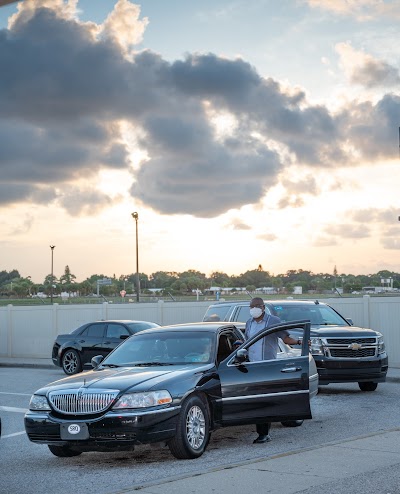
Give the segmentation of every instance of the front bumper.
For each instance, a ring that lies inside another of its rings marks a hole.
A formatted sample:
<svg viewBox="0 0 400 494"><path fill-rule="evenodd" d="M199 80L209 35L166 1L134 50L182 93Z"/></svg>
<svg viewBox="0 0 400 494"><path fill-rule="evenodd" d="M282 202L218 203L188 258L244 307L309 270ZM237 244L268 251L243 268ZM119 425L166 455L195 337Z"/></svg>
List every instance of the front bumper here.
<svg viewBox="0 0 400 494"><path fill-rule="evenodd" d="M322 385L332 383L359 382L385 382L388 369L388 359L387 354L382 354L381 356L369 359L338 359L328 358L324 356L313 355L317 367L319 378L319 384Z"/></svg>
<svg viewBox="0 0 400 494"><path fill-rule="evenodd" d="M73 449L81 451L105 451L133 449L135 444L141 444L167 441L175 436L177 420L179 416L180 406L148 411L126 411L118 412L110 411L100 417L87 419L75 416L65 419L56 418L49 412L38 412L28 411L25 416L25 427L28 437L32 442L57 445L61 446L66 445ZM61 427L75 424L87 426L88 432L88 438L77 440L72 435L65 440L65 432L62 439Z"/></svg>

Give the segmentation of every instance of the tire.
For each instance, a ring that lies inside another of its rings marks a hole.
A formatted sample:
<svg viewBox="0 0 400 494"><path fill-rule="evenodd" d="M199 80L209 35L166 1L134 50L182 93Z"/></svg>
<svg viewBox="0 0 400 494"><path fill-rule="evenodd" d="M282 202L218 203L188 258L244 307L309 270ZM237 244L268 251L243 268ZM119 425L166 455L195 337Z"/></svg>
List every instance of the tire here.
<svg viewBox="0 0 400 494"><path fill-rule="evenodd" d="M204 452L209 441L210 434L209 429L209 418L208 409L205 403L197 396L193 395L183 402L180 414L178 418L176 434L174 438L168 442L168 446L172 455L179 459L192 459L200 457Z"/></svg>
<svg viewBox="0 0 400 494"><path fill-rule="evenodd" d="M378 383L370 382L358 382L359 388L363 391L369 392L374 391L375 391L378 385Z"/></svg>
<svg viewBox="0 0 400 494"><path fill-rule="evenodd" d="M79 354L76 350L72 349L67 349L64 353L62 357L62 369L67 375L71 375L76 374L82 371L82 366L81 359Z"/></svg>
<svg viewBox="0 0 400 494"><path fill-rule="evenodd" d="M304 421L305 420L293 420L289 421L284 421L280 423L285 427L298 427L302 425Z"/></svg>
<svg viewBox="0 0 400 494"><path fill-rule="evenodd" d="M78 456L83 453L77 451L71 450L68 446L64 446L48 445L50 452L54 455L58 457L73 457Z"/></svg>

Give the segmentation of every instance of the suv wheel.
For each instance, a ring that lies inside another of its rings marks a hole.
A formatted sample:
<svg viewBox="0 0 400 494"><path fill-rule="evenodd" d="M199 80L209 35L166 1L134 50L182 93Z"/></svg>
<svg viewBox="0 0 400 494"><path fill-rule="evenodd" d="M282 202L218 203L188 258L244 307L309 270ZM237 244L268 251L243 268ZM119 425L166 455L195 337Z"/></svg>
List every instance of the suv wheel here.
<svg viewBox="0 0 400 494"><path fill-rule="evenodd" d="M378 385L378 383L370 382L359 382L358 384L360 389L363 391L375 391Z"/></svg>

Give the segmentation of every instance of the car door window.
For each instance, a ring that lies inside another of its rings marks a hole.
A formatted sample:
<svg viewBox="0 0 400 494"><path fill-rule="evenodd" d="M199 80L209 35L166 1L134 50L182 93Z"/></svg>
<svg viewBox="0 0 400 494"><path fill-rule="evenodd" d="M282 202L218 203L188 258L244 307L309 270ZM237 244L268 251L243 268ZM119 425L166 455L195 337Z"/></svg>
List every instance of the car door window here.
<svg viewBox="0 0 400 494"><path fill-rule="evenodd" d="M120 324L110 323L112 324L108 324L106 332L106 338L113 338L120 339L121 336L129 336L130 333L128 331L125 327Z"/></svg>
<svg viewBox="0 0 400 494"><path fill-rule="evenodd" d="M104 333L105 327L105 323L95 323L97 324L92 324L87 327L82 333L82 336L102 338Z"/></svg>
<svg viewBox="0 0 400 494"><path fill-rule="evenodd" d="M301 355L301 350L298 348L293 348L282 341L287 336L287 332L283 332L278 330L270 333L266 336L255 341L247 347L249 362L255 362L286 358L289 359ZM299 339L302 339L302 330L300 327L298 330Z"/></svg>

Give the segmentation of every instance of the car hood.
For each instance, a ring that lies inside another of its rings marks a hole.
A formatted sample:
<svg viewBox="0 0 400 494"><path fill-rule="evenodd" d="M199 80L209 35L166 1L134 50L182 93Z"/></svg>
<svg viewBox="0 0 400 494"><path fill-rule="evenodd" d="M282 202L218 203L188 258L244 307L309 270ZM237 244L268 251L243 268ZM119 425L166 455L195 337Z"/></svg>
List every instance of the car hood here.
<svg viewBox="0 0 400 494"><path fill-rule="evenodd" d="M354 326L342 327L344 326L329 325L331 326L312 326L311 331L311 337L336 337L349 338L372 337L376 337L376 331L366 328L362 328Z"/></svg>
<svg viewBox="0 0 400 494"><path fill-rule="evenodd" d="M102 368L88 371L53 382L35 392L35 394L46 394L51 391L58 390L85 389L96 388L125 391L132 387L138 392L150 389L162 382L168 383L171 380L183 380L195 374L200 373L212 368L214 364L209 364L195 365L191 364L187 365L164 367L131 367L109 368Z"/></svg>

